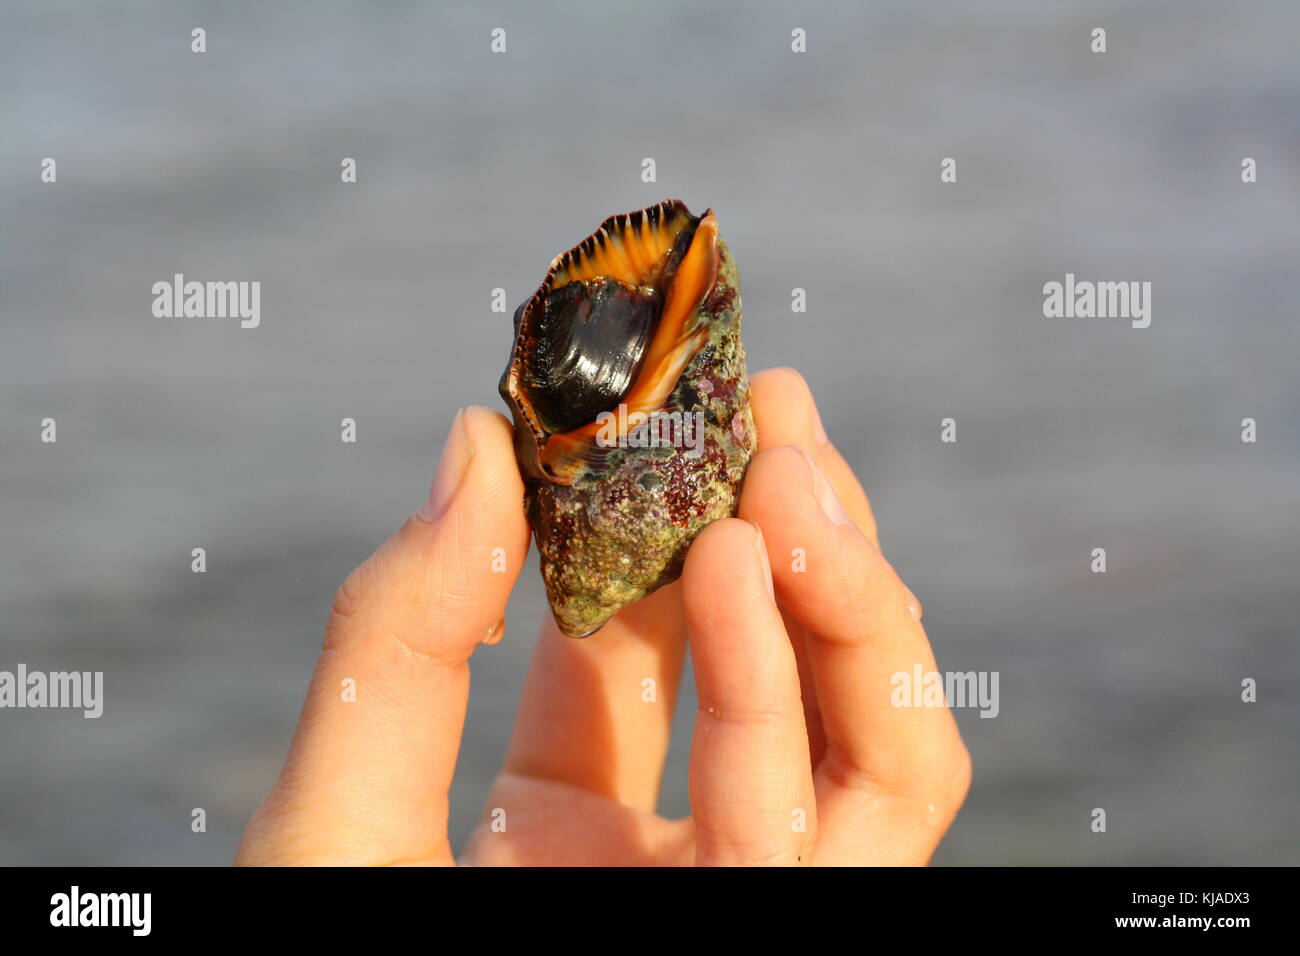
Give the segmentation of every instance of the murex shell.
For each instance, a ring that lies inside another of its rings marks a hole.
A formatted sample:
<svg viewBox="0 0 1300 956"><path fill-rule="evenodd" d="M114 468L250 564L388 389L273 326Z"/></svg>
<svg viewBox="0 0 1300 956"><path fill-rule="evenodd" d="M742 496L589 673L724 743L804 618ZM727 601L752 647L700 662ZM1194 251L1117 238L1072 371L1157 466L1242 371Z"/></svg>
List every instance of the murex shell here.
<svg viewBox="0 0 1300 956"><path fill-rule="evenodd" d="M620 609L679 577L690 541L710 522L734 514L743 475L757 444L740 330L741 302L737 273L712 211L694 217L682 202L670 199L640 211L608 218L589 238L554 260L539 290L514 313L514 347L499 390L513 412L516 453L524 481L526 512L536 540L549 602L561 632L584 638L598 630Z"/></svg>

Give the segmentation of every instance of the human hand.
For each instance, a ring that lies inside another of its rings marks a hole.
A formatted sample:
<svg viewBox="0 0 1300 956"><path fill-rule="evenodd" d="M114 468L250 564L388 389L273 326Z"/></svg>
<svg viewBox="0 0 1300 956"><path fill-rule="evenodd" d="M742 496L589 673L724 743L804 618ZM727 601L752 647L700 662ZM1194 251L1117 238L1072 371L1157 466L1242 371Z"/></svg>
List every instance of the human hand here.
<svg viewBox="0 0 1300 956"><path fill-rule="evenodd" d="M716 522L693 543L681 581L622 611L593 639L574 642L544 622L506 763L488 798L489 815L469 840L464 861L477 864L633 865L680 864L917 864L926 862L961 804L969 782L969 760L948 709L891 707L891 674L936 668L919 621L920 606L881 556L868 501L847 465L828 442L803 379L788 369L754 375L751 393L761 444L746 479L737 519ZM468 658L477 645L501 639L501 615L528 544L506 421L486 409L468 409L454 425L428 506L353 574L340 590L299 729L281 777L250 823L236 861L242 863L453 863L446 833L447 800L468 690ZM668 821L654 812L686 643L690 642L700 700L690 769L691 818ZM357 679L358 703L340 704L340 681ZM488 573L492 548L505 548L507 573Z"/></svg>

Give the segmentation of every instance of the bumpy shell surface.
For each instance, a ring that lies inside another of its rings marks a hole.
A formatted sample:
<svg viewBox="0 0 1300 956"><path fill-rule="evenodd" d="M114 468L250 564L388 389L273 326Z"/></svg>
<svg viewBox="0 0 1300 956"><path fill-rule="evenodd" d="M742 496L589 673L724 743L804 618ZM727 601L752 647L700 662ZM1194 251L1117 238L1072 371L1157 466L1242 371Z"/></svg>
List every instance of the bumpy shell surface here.
<svg viewBox="0 0 1300 956"><path fill-rule="evenodd" d="M667 200L654 207L606 220L593 236L554 261L539 291L515 313L515 344L499 390L514 414L516 450L525 486L525 506L538 548L547 597L561 632L584 638L598 630L620 609L679 577L689 543L710 522L735 514L740 483L757 445L740 331L742 311L737 270L711 211L694 218L679 200ZM660 423L625 428L612 443L608 427L593 441L596 420L617 424L629 407L658 412ZM673 414L701 427L698 433L672 430ZM645 441L659 428L671 441Z"/></svg>

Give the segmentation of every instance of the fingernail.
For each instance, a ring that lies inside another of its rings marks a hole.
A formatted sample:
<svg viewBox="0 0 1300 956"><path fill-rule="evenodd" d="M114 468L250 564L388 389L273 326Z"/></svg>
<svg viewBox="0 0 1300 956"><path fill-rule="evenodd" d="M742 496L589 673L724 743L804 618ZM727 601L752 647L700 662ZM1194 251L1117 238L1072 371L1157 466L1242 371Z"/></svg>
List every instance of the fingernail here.
<svg viewBox="0 0 1300 956"><path fill-rule="evenodd" d="M816 499L827 518L837 525L848 524L850 518L840 502L830 482L813 458L803 449L796 446L789 446L796 449L803 457L811 473L811 486L810 491Z"/></svg>
<svg viewBox="0 0 1300 956"><path fill-rule="evenodd" d="M426 521L435 521L443 514L454 498L462 482L473 454L473 450L465 425L466 409L461 409L457 413L444 444L436 474L431 484L426 502L418 511L419 516Z"/></svg>
<svg viewBox="0 0 1300 956"><path fill-rule="evenodd" d="M912 617L915 622L920 622L923 615L923 607L920 601L912 591L904 585L907 592L906 605Z"/></svg>
<svg viewBox="0 0 1300 956"><path fill-rule="evenodd" d="M812 423L811 421L813 435L818 447L824 447L829 445L829 438L824 427L819 411L814 402L811 409Z"/></svg>
<svg viewBox="0 0 1300 956"><path fill-rule="evenodd" d="M765 540L760 527L755 522L750 522L755 532L754 546L759 559L761 572L770 599L775 603L775 597L773 581L770 563L766 548Z"/></svg>
<svg viewBox="0 0 1300 956"><path fill-rule="evenodd" d="M504 635L505 625L505 620L503 616L500 620L490 627L481 641L482 645L494 645L500 642Z"/></svg>

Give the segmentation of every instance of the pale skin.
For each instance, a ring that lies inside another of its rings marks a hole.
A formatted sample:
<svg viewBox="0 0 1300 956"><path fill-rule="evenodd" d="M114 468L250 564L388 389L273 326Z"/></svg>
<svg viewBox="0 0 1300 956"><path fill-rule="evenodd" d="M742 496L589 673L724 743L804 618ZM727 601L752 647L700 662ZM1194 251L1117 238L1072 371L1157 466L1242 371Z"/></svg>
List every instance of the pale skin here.
<svg viewBox="0 0 1300 956"><path fill-rule="evenodd" d="M883 557L868 497L823 430L812 396L798 372L774 368L750 379L761 446L746 476L737 518L714 522L692 543L681 580L621 612L596 636L577 642L543 621L507 756L460 862L481 865L924 865L955 817L970 784L970 759L948 708L893 706L891 675L938 669L922 626L920 604ZM453 424L429 503L353 573L336 595L320 656L288 758L274 786L248 825L235 861L240 864L451 865L456 862L447 834L448 800L469 692L469 659L502 639L504 609L530 543L508 422L487 408L469 408ZM655 812L682 664L690 648L699 698L689 772L691 817L668 820ZM344 702L344 680L355 680L356 701Z"/></svg>

